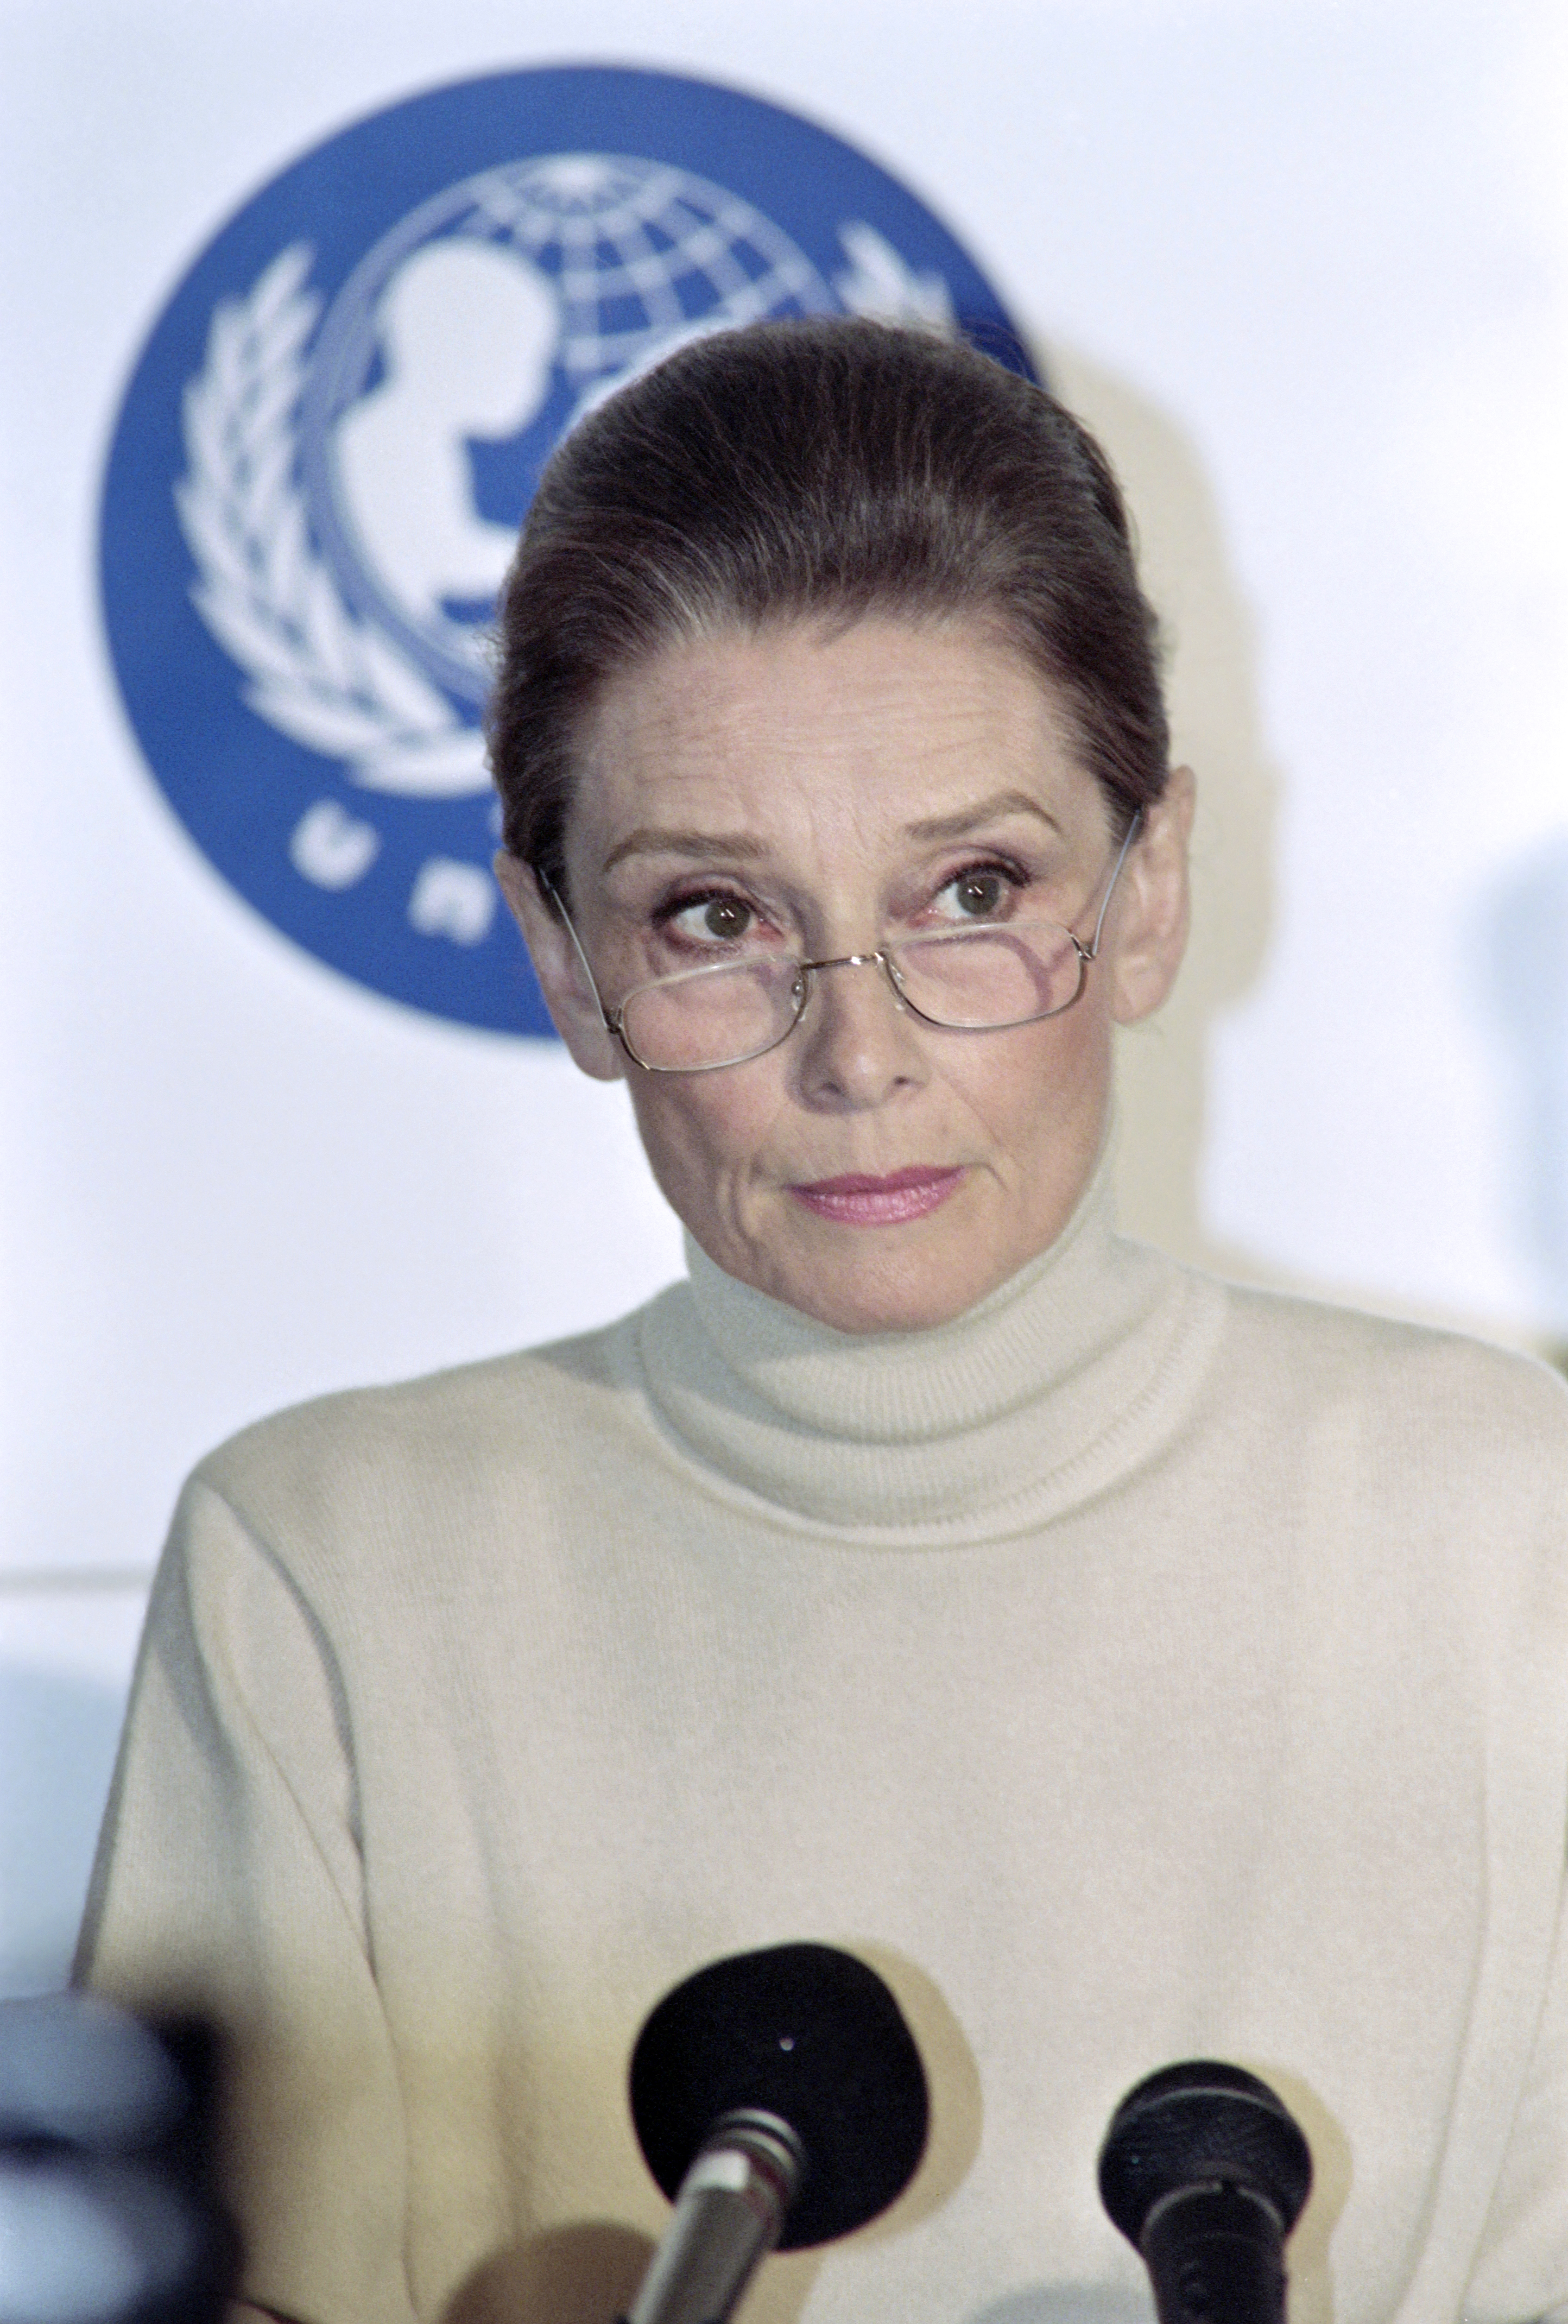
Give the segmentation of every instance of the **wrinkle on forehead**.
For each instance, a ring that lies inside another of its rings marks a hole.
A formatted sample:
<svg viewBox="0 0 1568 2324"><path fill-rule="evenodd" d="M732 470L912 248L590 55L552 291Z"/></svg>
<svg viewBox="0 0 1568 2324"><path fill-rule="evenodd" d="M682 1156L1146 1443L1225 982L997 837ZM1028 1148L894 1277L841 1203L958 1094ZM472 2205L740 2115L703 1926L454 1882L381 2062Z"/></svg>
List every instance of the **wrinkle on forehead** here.
<svg viewBox="0 0 1568 2324"><path fill-rule="evenodd" d="M843 825L859 839L896 826L916 840L958 836L990 813L1027 812L1096 837L1108 826L1101 794L1077 756L1073 723L1033 666L993 626L965 619L918 622L869 616L848 630L812 623L728 632L678 644L609 682L586 732L578 799L587 853L604 869L674 835L692 856L750 853L792 820Z"/></svg>

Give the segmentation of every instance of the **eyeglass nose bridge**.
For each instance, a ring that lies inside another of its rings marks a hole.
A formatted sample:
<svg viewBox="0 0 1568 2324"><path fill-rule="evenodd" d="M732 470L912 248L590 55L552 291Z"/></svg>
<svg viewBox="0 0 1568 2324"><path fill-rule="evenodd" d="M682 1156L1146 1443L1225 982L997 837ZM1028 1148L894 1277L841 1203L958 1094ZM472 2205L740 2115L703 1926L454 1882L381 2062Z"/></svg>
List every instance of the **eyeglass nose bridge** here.
<svg viewBox="0 0 1568 2324"><path fill-rule="evenodd" d="M880 948L871 952L798 963L794 979L795 1023L799 1024L811 996L814 979L817 973L843 967L879 966L899 1009L910 1009L894 962L888 949Z"/></svg>

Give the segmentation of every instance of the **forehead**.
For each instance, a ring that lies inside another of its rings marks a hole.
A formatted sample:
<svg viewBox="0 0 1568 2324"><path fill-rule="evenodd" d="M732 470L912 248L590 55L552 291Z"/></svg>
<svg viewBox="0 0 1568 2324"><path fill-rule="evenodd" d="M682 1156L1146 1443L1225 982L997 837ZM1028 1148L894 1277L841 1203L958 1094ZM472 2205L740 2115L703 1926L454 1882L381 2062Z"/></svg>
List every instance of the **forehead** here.
<svg viewBox="0 0 1568 2324"><path fill-rule="evenodd" d="M1001 788L1024 788L1067 828L1104 829L1099 789L1076 760L1068 717L1040 677L1014 648L974 621L918 622L868 617L844 630L807 622L680 642L609 682L584 733L572 833L593 868L633 829L673 824L694 829L716 817L783 844L807 825L860 840L953 811Z"/></svg>

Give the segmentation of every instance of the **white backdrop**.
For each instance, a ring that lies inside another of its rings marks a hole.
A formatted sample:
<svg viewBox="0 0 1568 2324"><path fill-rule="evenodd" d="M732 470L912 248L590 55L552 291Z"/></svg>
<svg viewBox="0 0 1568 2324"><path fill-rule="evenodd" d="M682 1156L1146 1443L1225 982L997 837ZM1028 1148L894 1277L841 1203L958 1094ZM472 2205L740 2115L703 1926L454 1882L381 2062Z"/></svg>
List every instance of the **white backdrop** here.
<svg viewBox="0 0 1568 2324"><path fill-rule="evenodd" d="M1568 1342L1568 825L1563 413L1568 408L1568 36L1553 0L1114 0L635 5L577 0L567 16L529 0L0 0L0 135L8 158L0 370L5 1129L5 1400L0 1982L56 1975L84 1870L144 1583L180 1475L207 1445L264 1408L332 1387L422 1370L605 1319L676 1271L679 1240L634 1148L623 1095L576 1081L556 1048L466 1031L378 1000L295 951L226 889L183 835L142 764L108 678L95 601L94 531L106 436L135 351L173 284L226 215L297 152L355 117L437 81L533 62L641 62L729 82L816 118L901 176L958 233L1126 466L1173 635L1177 724L1214 801L1198 840L1204 938L1187 1018L1134 1058L1124 1171L1133 1222L1241 1270L1536 1342Z"/></svg>

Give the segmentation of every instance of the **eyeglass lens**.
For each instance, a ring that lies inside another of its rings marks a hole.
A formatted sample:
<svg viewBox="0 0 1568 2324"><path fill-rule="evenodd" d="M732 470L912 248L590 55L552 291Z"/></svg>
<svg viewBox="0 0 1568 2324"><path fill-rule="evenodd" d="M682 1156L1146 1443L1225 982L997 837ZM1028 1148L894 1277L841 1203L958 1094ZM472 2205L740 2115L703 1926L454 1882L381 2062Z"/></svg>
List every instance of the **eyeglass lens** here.
<svg viewBox="0 0 1568 2324"><path fill-rule="evenodd" d="M895 990L914 1011L936 1025L955 1029L995 1029L1056 1014L1075 1001L1084 978L1084 955L1067 930L1050 923L1010 923L913 939L884 952ZM759 1056L785 1038L802 1012L810 976L789 959L770 958L706 968L646 986L628 996L620 1012L623 1036L639 1060L653 1070L697 1070Z"/></svg>

